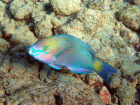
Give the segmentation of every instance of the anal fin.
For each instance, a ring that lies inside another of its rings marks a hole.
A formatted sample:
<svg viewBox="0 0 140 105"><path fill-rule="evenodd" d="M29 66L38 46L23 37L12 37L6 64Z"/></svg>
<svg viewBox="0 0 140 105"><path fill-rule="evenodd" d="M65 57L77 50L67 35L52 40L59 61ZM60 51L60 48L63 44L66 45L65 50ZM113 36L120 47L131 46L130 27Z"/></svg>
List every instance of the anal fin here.
<svg viewBox="0 0 140 105"><path fill-rule="evenodd" d="M85 68L73 67L67 67L69 70L75 73L80 74L84 74L93 73L93 71Z"/></svg>

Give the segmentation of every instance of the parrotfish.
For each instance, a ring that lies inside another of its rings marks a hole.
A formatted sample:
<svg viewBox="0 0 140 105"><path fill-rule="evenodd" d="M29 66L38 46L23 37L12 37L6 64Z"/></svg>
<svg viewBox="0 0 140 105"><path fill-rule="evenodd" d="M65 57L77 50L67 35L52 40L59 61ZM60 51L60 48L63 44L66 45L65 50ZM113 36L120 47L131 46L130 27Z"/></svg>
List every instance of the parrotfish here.
<svg viewBox="0 0 140 105"><path fill-rule="evenodd" d="M93 73L94 71L98 73L108 85L110 85L110 81L109 80L112 74L117 72L115 68L108 64L96 58L96 57L95 53L91 47L82 41L75 37L70 35L62 34L60 35L55 35L41 40L36 42L36 43L29 47L29 51L28 49L29 55L30 55L34 58L42 62L46 63L50 66L55 69L61 70L61 67L66 67L71 71L78 74L84 74Z"/></svg>

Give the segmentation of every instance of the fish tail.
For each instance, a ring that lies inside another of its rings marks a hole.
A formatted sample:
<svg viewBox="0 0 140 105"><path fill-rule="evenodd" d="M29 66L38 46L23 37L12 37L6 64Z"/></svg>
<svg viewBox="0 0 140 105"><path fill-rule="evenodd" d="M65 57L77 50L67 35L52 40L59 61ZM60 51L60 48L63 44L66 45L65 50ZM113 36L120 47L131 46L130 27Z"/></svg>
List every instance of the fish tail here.
<svg viewBox="0 0 140 105"><path fill-rule="evenodd" d="M108 64L104 62L99 60L96 58L94 61L93 65L94 69L103 79L110 87L109 77L110 78L112 74L117 72L115 68Z"/></svg>

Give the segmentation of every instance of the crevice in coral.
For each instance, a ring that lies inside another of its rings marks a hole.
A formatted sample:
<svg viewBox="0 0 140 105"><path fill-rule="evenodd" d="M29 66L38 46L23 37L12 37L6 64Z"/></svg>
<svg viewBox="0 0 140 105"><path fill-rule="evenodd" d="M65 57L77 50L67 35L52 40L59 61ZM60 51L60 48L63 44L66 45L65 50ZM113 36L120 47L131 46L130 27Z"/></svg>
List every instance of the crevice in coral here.
<svg viewBox="0 0 140 105"><path fill-rule="evenodd" d="M56 105L62 105L63 103L62 102L62 98L61 98L59 93L55 94L54 95Z"/></svg>

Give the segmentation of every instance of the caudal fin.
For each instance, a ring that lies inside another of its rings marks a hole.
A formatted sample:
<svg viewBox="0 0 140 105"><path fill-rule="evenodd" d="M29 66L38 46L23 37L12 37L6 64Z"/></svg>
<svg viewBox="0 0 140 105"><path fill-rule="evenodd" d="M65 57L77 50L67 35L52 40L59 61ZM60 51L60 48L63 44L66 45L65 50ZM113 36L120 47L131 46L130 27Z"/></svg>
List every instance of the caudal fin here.
<svg viewBox="0 0 140 105"><path fill-rule="evenodd" d="M93 67L94 67L96 72L101 76L106 83L110 86L110 83L109 78L110 78L112 74L117 72L115 68L108 64L104 62L97 59L96 59L93 65Z"/></svg>

